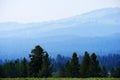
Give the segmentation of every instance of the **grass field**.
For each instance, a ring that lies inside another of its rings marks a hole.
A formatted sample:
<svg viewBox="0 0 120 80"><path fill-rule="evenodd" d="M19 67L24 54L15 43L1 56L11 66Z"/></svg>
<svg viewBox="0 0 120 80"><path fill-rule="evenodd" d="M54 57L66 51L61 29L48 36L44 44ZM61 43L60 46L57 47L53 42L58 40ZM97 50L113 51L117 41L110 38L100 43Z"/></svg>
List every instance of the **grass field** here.
<svg viewBox="0 0 120 80"><path fill-rule="evenodd" d="M120 80L120 78L0 78L0 80Z"/></svg>

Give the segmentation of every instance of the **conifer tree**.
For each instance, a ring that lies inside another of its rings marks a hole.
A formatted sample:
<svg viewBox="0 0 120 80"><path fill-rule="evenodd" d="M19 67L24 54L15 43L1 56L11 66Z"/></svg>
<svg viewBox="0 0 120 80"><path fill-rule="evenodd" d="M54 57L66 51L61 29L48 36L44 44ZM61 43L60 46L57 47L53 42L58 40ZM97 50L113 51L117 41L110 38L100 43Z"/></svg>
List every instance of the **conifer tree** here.
<svg viewBox="0 0 120 80"><path fill-rule="evenodd" d="M80 76L83 77L89 77L90 73L89 72L90 58L89 53L86 51L84 55L83 60L80 67Z"/></svg>
<svg viewBox="0 0 120 80"><path fill-rule="evenodd" d="M27 77L28 75L28 67L26 58L24 57L21 63L21 77Z"/></svg>
<svg viewBox="0 0 120 80"><path fill-rule="evenodd" d="M72 74L70 61L67 61L66 65L65 66L65 76L68 77L72 77Z"/></svg>
<svg viewBox="0 0 120 80"><path fill-rule="evenodd" d="M100 72L101 70L99 64L99 60L98 62L97 57L95 53L93 53L90 58L90 64L89 68L90 76L93 77L99 77L100 76Z"/></svg>
<svg viewBox="0 0 120 80"><path fill-rule="evenodd" d="M43 56L42 65L41 71L40 69L39 72L38 76L41 77L45 77L46 78L51 76L52 68L52 66L50 62L49 55L47 53Z"/></svg>
<svg viewBox="0 0 120 80"><path fill-rule="evenodd" d="M79 63L77 55L78 54L74 52L71 60L71 70L72 76L70 77L79 77L80 73L79 75L79 67L80 69L79 64Z"/></svg>
<svg viewBox="0 0 120 80"><path fill-rule="evenodd" d="M0 65L0 78L4 77L3 67L4 66Z"/></svg>
<svg viewBox="0 0 120 80"><path fill-rule="evenodd" d="M42 61L44 53L44 51L42 47L38 45L35 47L36 48L32 50L32 52L29 57L30 57L30 65L29 63L30 71L30 76L34 77L38 77L38 74L42 67Z"/></svg>

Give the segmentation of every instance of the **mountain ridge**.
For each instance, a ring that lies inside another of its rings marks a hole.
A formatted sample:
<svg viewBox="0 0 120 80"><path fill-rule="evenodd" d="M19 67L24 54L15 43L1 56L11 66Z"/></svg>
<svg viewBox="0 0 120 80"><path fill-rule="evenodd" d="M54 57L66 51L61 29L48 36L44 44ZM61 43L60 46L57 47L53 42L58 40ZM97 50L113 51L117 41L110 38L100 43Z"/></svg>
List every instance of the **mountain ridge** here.
<svg viewBox="0 0 120 80"><path fill-rule="evenodd" d="M43 48L51 54L49 55L54 55L58 54L67 55L69 56L75 51L79 53L83 53L84 51L95 52L98 54L101 54L118 53L120 54L118 51L120 51L120 35L119 37L120 33L120 8L105 8L107 9L102 9L93 11L82 15L76 16L69 18L66 19L48 22L39 23L35 23L21 24L12 22L4 23L0 23L0 54L1 52L0 57L3 58L15 58L11 56L14 55L15 55L16 58L25 56L29 56L28 55L34 47L34 46L39 44L39 45L43 46ZM98 12L99 14L99 15L97 14ZM89 16L92 15L94 16ZM100 16L103 15L105 16Z"/></svg>

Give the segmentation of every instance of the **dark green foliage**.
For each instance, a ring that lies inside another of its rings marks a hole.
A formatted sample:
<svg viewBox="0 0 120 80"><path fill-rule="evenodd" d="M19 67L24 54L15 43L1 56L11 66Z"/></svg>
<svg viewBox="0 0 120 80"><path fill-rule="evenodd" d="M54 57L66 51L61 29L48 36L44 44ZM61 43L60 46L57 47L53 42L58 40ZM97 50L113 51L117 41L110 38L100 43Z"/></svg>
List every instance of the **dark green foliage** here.
<svg viewBox="0 0 120 80"><path fill-rule="evenodd" d="M51 65L48 53L41 48L43 47L40 47L39 45L34 48L36 49L33 49L31 55L30 53L30 57L31 61L30 59L30 66L29 64L30 70L30 76L35 77L50 77L51 75L52 69L52 65Z"/></svg>
<svg viewBox="0 0 120 80"><path fill-rule="evenodd" d="M19 61L15 61L15 62L10 61L10 62L5 63L3 67L4 72L4 76L7 77L14 77L12 78L16 77L20 77L20 65Z"/></svg>
<svg viewBox="0 0 120 80"><path fill-rule="evenodd" d="M99 64L99 60L98 62L97 57L95 53L93 53L90 58L90 64L89 68L90 76L93 77L99 77L100 75L100 69L101 71Z"/></svg>
<svg viewBox="0 0 120 80"><path fill-rule="evenodd" d="M85 52L83 60L80 67L80 76L83 77L89 77L90 73L89 71L90 63L90 57L88 52Z"/></svg>
<svg viewBox="0 0 120 80"><path fill-rule="evenodd" d="M80 68L78 59L77 55L78 54L74 52L71 60L71 72L72 76L70 77L79 77L80 73L79 75L79 68Z"/></svg>
<svg viewBox="0 0 120 80"><path fill-rule="evenodd" d="M101 69L101 77L108 77L108 74L106 69L104 65Z"/></svg>
<svg viewBox="0 0 120 80"><path fill-rule="evenodd" d="M97 59L97 57L95 53L94 53L90 56L88 52L86 51L83 57L81 57L78 59L77 53L74 52L72 56L72 58L67 57L66 59L64 56L58 55L55 62L55 59L50 59L48 53L42 49L42 47L38 45L38 46L35 47L35 49L33 49L30 55L30 60L31 61L27 62L26 58L23 58L23 60L19 61L19 59L11 61L7 61L6 63L0 65L0 77L9 77L13 78L18 77L40 77L44 78L51 77L70 77L74 78L83 77L110 77L107 74L108 73L105 67L104 66L101 68ZM118 63L115 68L112 69L110 73L111 73L110 76L111 77L120 77L120 61L118 61ZM51 61L54 61L52 64ZM53 67L54 69L54 70L52 69ZM54 68L53 66L54 63ZM80 60L82 61L79 61Z"/></svg>
<svg viewBox="0 0 120 80"><path fill-rule="evenodd" d="M111 73L111 77L116 77L116 78L120 77L120 68L112 68Z"/></svg>
<svg viewBox="0 0 120 80"><path fill-rule="evenodd" d="M3 77L4 77L3 67L4 66L0 65L0 78Z"/></svg>
<svg viewBox="0 0 120 80"><path fill-rule="evenodd" d="M19 76L20 76L20 66L21 64L18 58L16 61L15 59L15 69L16 77Z"/></svg>
<svg viewBox="0 0 120 80"><path fill-rule="evenodd" d="M59 71L59 77L65 77L65 68L66 67L62 66Z"/></svg>
<svg viewBox="0 0 120 80"><path fill-rule="evenodd" d="M21 71L20 76L23 77L28 77L28 64L26 59L25 56L21 62Z"/></svg>
<svg viewBox="0 0 120 80"><path fill-rule="evenodd" d="M52 78L57 78L61 77L59 72L58 71L56 72L52 72Z"/></svg>
<svg viewBox="0 0 120 80"><path fill-rule="evenodd" d="M79 77L79 63L78 58L76 53L74 52L71 60L70 61L68 60L65 65L66 66L62 66L59 72L61 77Z"/></svg>
<svg viewBox="0 0 120 80"><path fill-rule="evenodd" d="M79 75L79 63L77 55L78 54L74 52L71 60L66 63L65 68L65 76L68 77L74 77L72 78L76 77L79 77L80 73Z"/></svg>
<svg viewBox="0 0 120 80"><path fill-rule="evenodd" d="M59 71L60 71L60 70L64 65L64 68L66 63L69 59L70 61L70 57L66 57L59 54L58 54L55 59L51 59L52 65L53 63L53 72ZM60 72L58 72L58 73L59 73Z"/></svg>
<svg viewBox="0 0 120 80"><path fill-rule="evenodd" d="M42 67L40 71L39 69L39 73L38 76L41 77L45 77L46 78L51 76L52 68L52 66L49 59L49 55L47 53L43 56L42 61Z"/></svg>
<svg viewBox="0 0 120 80"><path fill-rule="evenodd" d="M95 53L93 53L90 57L88 52L85 52L84 56L80 69L80 73L81 77L100 77L101 75L101 69L99 64L99 60L98 62L97 57Z"/></svg>
<svg viewBox="0 0 120 80"><path fill-rule="evenodd" d="M109 76L114 77L115 75L115 69L113 67L110 72L111 75Z"/></svg>
<svg viewBox="0 0 120 80"><path fill-rule="evenodd" d="M101 65L104 65L106 67L107 71L110 71L112 68L119 67L120 61L120 54L110 54L108 55L104 55L98 56L98 59ZM120 53L120 52L119 51L119 53Z"/></svg>
<svg viewBox="0 0 120 80"><path fill-rule="evenodd" d="M29 64L30 68L30 76L34 77L38 77L38 74L40 70L41 72L42 65L42 61L44 53L44 49L43 51L42 47L40 47L39 45L34 48L36 49L33 49L31 54L30 55L30 60L31 58L30 62L30 66Z"/></svg>
<svg viewBox="0 0 120 80"><path fill-rule="evenodd" d="M65 66L65 73L66 77L71 77L72 75L71 71L72 72L71 70L71 66L70 61L68 61Z"/></svg>

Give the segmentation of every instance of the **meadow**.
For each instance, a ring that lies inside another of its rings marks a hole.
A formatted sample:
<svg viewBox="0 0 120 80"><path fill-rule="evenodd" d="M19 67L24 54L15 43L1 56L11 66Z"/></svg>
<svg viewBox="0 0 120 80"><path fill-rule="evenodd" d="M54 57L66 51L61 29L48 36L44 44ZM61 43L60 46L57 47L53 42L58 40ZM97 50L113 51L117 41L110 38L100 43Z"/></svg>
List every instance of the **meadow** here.
<svg viewBox="0 0 120 80"><path fill-rule="evenodd" d="M120 80L120 78L0 78L0 80Z"/></svg>

